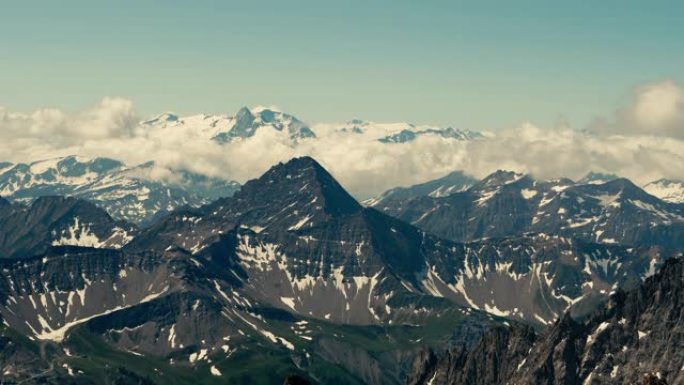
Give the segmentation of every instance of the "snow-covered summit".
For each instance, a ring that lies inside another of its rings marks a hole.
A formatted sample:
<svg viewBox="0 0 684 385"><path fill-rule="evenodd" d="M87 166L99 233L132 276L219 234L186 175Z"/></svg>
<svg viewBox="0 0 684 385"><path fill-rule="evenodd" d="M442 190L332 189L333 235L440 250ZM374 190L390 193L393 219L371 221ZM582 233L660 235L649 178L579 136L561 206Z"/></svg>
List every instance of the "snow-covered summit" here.
<svg viewBox="0 0 684 385"><path fill-rule="evenodd" d="M306 124L294 116L281 111L274 107L257 106L252 108L242 107L235 115L217 114L201 114L186 116L179 116L171 112L167 112L143 121L139 124L148 128L182 130L186 130L190 133L221 143L227 143L237 139L250 138L263 129L271 129L285 134L295 142L303 139L316 137L314 131Z"/></svg>
<svg viewBox="0 0 684 385"><path fill-rule="evenodd" d="M251 109L245 107L241 108L236 115L232 118L233 122L231 127L228 131L217 134L213 139L222 142L229 142L237 138L246 138L254 136L257 130L268 128L287 133L291 140L298 140L308 138L313 138L317 135L304 123L295 117L280 111L265 107L259 106Z"/></svg>

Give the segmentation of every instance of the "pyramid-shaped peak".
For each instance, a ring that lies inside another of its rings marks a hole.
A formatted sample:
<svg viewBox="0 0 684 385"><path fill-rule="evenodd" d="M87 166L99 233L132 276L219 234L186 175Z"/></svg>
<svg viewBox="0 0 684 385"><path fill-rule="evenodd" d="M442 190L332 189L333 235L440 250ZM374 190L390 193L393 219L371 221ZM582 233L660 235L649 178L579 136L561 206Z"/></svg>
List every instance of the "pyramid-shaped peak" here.
<svg viewBox="0 0 684 385"><path fill-rule="evenodd" d="M349 214L360 211L362 207L335 179L329 172L314 159L308 156L304 156L291 159L284 163L280 163L272 167L258 179L247 182L236 196L244 198L259 196L264 200L264 204L275 203L284 199L304 204L314 202L329 214Z"/></svg>

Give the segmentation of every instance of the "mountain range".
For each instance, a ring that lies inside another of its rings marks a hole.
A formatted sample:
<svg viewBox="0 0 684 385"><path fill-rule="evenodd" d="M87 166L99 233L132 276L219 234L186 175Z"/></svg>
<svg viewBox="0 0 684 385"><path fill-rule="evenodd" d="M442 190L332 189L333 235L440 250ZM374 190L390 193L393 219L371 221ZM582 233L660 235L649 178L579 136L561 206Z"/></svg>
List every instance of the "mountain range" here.
<svg viewBox="0 0 684 385"><path fill-rule="evenodd" d="M488 238L497 238L521 235L531 232L556 234L587 241L608 244L616 243L635 246L656 244L667 248L684 249L684 204L667 202L649 194L625 178L612 179L608 181L594 180L590 183L561 179L549 181L539 181L528 175L499 170L467 188L445 196L418 193L423 184L403 190L416 192L397 195L391 191L367 202L370 206L404 221L411 223L426 231L453 241L464 242Z"/></svg>
<svg viewBox="0 0 684 385"><path fill-rule="evenodd" d="M233 192L216 187L219 197L206 204L180 205L142 227L109 216L104 205L87 196L0 200L0 320L0 368L3 380L33 383L171 383L217 383L272 384L294 375L315 383L373 384L530 383L550 384L632 380L645 373L633 368L611 378L615 365L630 365L626 353L611 361L593 347L614 355L619 343L641 350L640 341L649 342L641 353L647 358L672 349L679 339L663 340L655 320L668 318L676 332L681 305L667 299L681 290L681 263L672 258L681 255L682 205L657 199L623 178L579 184L568 180L538 181L530 176L500 171L478 181L459 173L413 188L393 190L364 206L358 202L314 158L302 157L278 164ZM74 159L88 171L62 176L62 165L32 171L30 180L82 178L128 168L122 165ZM644 359L649 373L659 372L671 382L680 378L670 368L680 357L676 353L657 361ZM62 182L54 193L78 191L81 184ZM588 338L603 342L586 345Z"/></svg>
<svg viewBox="0 0 684 385"><path fill-rule="evenodd" d="M181 117L169 112L141 122L142 127L157 129L189 130L195 135L224 144L247 139L252 137L260 131L273 131L284 136L292 145L304 140L317 138L317 126L309 125L296 117L272 107L257 106L252 108L242 107L234 116L204 114ZM484 138L482 133L465 129L458 129L451 127L440 127L429 125L417 125L409 123L380 123L354 119L349 121L325 126L332 126L333 132L367 136L369 140L373 140L388 144L401 144L411 142L420 137L438 137L447 140L469 141ZM319 127L324 130L329 127Z"/></svg>
<svg viewBox="0 0 684 385"><path fill-rule="evenodd" d="M135 166L128 166L119 161L107 158L86 158L75 156L66 157L33 162L29 164L21 163L17 164L7 163L0 164L0 195L15 202L29 203L40 197L54 195L69 196L87 200L106 210L112 217L141 225L150 224L154 219L183 206L201 206L221 197L232 195L239 187L238 183L210 177L184 170L168 170L172 175L163 179L153 178L156 166L154 162L149 162Z"/></svg>

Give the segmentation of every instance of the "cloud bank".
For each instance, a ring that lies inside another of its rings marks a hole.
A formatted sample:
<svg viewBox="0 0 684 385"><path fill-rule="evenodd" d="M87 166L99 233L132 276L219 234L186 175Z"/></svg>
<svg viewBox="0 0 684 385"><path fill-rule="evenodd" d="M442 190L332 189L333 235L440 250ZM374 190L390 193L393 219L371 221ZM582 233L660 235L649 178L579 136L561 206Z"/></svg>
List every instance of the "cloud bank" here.
<svg viewBox="0 0 684 385"><path fill-rule="evenodd" d="M499 169L507 169L530 173L540 178L568 177L577 179L590 171L615 173L643 184L659 178L684 179L684 88L670 80L645 86L636 90L629 105L618 109L584 131L565 126L543 127L527 123L499 131L485 139L463 142L426 135L406 144L384 144L377 141L378 133L372 131L361 134L340 132L336 124L320 124L311 126L319 138L293 144L285 134L274 130L259 130L253 138L223 145L210 140L211 135L206 126L183 126L154 127L138 124L141 119L130 100L118 98L106 98L96 105L74 114L68 114L57 109L43 109L28 113L11 112L0 107L0 161L25 162L73 154L91 157L107 156L132 164L155 160L162 170L152 174L153 179L171 177L164 169L177 168L243 182L260 174L277 162L303 155L313 156L326 167L357 197L365 198L395 186L413 184L436 178L457 169L479 178Z"/></svg>

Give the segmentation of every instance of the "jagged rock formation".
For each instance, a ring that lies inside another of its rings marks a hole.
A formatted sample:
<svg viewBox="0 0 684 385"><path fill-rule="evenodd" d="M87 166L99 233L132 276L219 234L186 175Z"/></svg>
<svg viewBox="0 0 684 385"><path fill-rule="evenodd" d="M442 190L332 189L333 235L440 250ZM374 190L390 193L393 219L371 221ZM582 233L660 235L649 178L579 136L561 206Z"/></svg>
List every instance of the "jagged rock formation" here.
<svg viewBox="0 0 684 385"><path fill-rule="evenodd" d="M504 333L497 329L490 330L476 347L463 352L459 350L447 352L433 365L421 365L425 360L423 354L417 358L413 373L408 377L408 384L429 384L434 385L472 383L505 384L577 384L680 383L684 382L682 338L684 330L684 258L667 260L660 273L647 279L641 287L629 292L617 291L606 306L583 323L565 316L537 338L520 338L520 328L515 327ZM493 364L489 357L496 357Z"/></svg>
<svg viewBox="0 0 684 385"><path fill-rule="evenodd" d="M528 327L516 324L510 327L496 327L487 331L476 345L469 347L463 345L451 348L438 359L430 348L426 348L416 357L406 385L431 384L444 384L457 385L478 384L485 385L506 384L508 379L518 370L517 362L529 352L536 338L533 330Z"/></svg>

